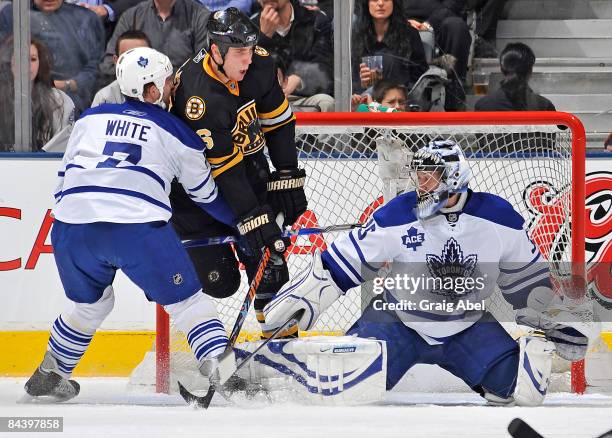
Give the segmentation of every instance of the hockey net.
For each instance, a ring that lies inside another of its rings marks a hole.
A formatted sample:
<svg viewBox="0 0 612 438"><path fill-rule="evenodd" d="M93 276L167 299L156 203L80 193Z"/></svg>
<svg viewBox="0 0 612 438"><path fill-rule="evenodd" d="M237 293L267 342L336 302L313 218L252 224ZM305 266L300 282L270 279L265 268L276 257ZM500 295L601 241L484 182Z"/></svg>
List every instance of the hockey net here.
<svg viewBox="0 0 612 438"><path fill-rule="evenodd" d="M584 216L585 146L584 128L576 117L563 113L521 113L301 113L297 117L296 142L300 155L300 163L307 171L306 192L310 209L297 221L295 228L359 222L364 223L376 208L383 203L383 193L393 196L407 180L380 180L376 148L377 139L397 139L403 146L403 153L409 155L433 139L451 139L461 145L467 156L474 176L469 186L474 190L494 193L509 201L525 219L529 234L550 264L551 270L558 273L571 261L575 267L584 262L584 234L582 221ZM190 376L197 376L197 367L183 335L172 329L164 312L159 310L156 363L142 366L137 375L156 373L157 390L167 392L177 379L189 380ZM342 335L357 319L372 297L372 285L365 285L350 291L321 316L313 330L317 334ZM288 252L288 264L292 277L305 266L314 248L325 249L340 233L295 238ZM219 314L228 331L233 326L248 286L243 270L242 288L230 298L217 301ZM517 336L512 307L497 292L489 299L488 308L503 324L510 333ZM244 325L241 339L259 339L259 328L252 311ZM582 393L585 384L583 368L581 363L572 365L572 390Z"/></svg>

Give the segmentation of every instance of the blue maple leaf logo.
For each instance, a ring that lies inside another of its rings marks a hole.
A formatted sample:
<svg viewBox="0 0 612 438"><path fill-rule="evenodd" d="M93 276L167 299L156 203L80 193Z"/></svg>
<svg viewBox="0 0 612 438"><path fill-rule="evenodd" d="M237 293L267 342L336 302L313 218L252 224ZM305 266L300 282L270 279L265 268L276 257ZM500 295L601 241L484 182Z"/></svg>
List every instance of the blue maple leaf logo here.
<svg viewBox="0 0 612 438"><path fill-rule="evenodd" d="M426 257L428 268L432 276L444 279L468 278L473 276L478 260L477 255L473 254L465 256L459 244L454 238L450 238L445 245L440 256L433 254L427 254ZM431 291L439 294L456 296L456 292L446 290L444 291Z"/></svg>
<svg viewBox="0 0 612 438"><path fill-rule="evenodd" d="M423 245L424 240L424 233L418 231L415 227L412 227L407 231L407 235L402 236L402 243L409 249L413 249L416 253L416 248Z"/></svg>
<svg viewBox="0 0 612 438"><path fill-rule="evenodd" d="M137 64L142 67L145 68L148 64L149 63L148 59L142 56L141 56L138 61Z"/></svg>

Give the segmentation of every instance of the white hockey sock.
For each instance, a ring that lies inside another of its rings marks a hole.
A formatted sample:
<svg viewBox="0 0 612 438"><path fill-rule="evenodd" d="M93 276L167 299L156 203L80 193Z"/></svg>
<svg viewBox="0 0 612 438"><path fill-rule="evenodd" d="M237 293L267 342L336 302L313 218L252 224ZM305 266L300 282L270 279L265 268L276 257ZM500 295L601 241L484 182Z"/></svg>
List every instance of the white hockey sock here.
<svg viewBox="0 0 612 438"><path fill-rule="evenodd" d="M73 308L69 311L63 313L54 322L48 344L48 349L57 362L58 370L63 377L69 378L72 372L89 346L95 332L102 322L111 311L114 305L114 292L112 286L108 286L104 291L100 299L93 303L74 303Z"/></svg>
<svg viewBox="0 0 612 438"><path fill-rule="evenodd" d="M54 322L48 344L48 349L53 356L57 360L58 369L63 377L69 378L73 370L87 349L93 337L93 333L90 334L79 331L69 325L60 315Z"/></svg>
<svg viewBox="0 0 612 438"><path fill-rule="evenodd" d="M228 338L221 321L215 318L201 323L194 327L187 335L187 339L192 350L200 363L204 358L217 356L225 350L228 342Z"/></svg>
<svg viewBox="0 0 612 438"><path fill-rule="evenodd" d="M199 292L194 295L178 303L164 306L164 307L171 317L176 327L185 334L191 349L200 364L204 358L217 356L223 352L227 346L228 340L227 334L223 325L218 318L215 306L211 299L203 293Z"/></svg>

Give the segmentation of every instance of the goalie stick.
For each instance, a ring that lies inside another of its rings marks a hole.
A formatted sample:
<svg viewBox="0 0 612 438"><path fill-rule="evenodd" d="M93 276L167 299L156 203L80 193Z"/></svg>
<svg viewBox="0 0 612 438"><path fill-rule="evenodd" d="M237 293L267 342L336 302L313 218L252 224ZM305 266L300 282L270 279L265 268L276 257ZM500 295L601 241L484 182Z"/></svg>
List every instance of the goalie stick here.
<svg viewBox="0 0 612 438"><path fill-rule="evenodd" d="M244 366L265 346L272 340L276 339L279 333L292 323L300 318L305 309L301 309L296 312L271 334L271 336L263 341L254 351L249 353L236 367L230 378L236 375L237 372ZM190 405L200 408L207 409L210 404L216 388L213 385L205 396L198 396L189 392L180 382L177 382L179 387L179 391L184 400ZM225 350L229 352L229 348Z"/></svg>
<svg viewBox="0 0 612 438"><path fill-rule="evenodd" d="M302 228L298 230L287 230L283 232L283 237L288 237L304 235L321 234L330 232L351 230L362 226L362 223L353 223L349 224L341 224L324 227L312 227ZM217 245L229 243L238 243L238 238L232 234L227 236L220 236L198 239L183 240L182 243L186 249L195 247Z"/></svg>

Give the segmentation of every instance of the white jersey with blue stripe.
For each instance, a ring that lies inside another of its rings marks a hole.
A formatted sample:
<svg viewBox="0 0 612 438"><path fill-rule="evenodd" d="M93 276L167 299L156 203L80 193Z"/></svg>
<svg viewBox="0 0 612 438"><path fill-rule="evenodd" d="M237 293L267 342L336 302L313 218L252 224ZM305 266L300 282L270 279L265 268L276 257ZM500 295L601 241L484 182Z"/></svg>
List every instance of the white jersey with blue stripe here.
<svg viewBox="0 0 612 438"><path fill-rule="evenodd" d="M374 293L382 293L387 310L393 310L405 324L418 332L429 342L455 334L466 329L481 318L484 312L484 300L499 287L507 301L517 308L526 307L527 298L532 289L539 286L550 286L548 266L523 228L524 220L506 200L492 194L469 191L460 195L459 204L425 220L417 220L413 212L416 202L416 192L402 194L376 211L371 219L365 226L335 240L322 255L324 264L340 287L345 291L380 275L381 267L386 271L386 281L375 281ZM479 305L470 310L468 302Z"/></svg>
<svg viewBox="0 0 612 438"><path fill-rule="evenodd" d="M59 183L55 194L56 204L53 210L54 217L63 222L80 224L93 222L138 223L169 220L172 213L169 196L172 180L176 177L186 189L194 201L205 204L213 202L217 197L218 192L204 153L204 144L199 137L175 116L154 105L129 99L124 104L106 104L87 110L75 124L64 157L61 169L58 173Z"/></svg>

